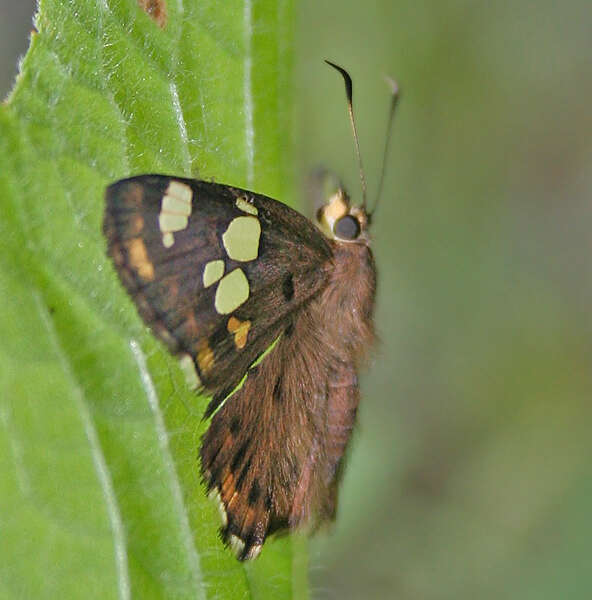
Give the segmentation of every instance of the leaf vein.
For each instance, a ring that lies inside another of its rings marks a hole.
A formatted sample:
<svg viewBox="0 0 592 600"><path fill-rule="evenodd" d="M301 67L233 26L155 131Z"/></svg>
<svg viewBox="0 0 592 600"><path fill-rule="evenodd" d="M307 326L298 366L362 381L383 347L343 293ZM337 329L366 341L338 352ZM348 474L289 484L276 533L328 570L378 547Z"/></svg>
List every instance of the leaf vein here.
<svg viewBox="0 0 592 600"><path fill-rule="evenodd" d="M22 444L15 434L15 430L11 422L9 415L8 407L0 407L0 422L3 426L6 432L8 439L13 462L15 469L16 478L19 489L24 498L29 498L31 494L31 487L29 475L24 462L23 457Z"/></svg>
<svg viewBox="0 0 592 600"><path fill-rule="evenodd" d="M193 541L193 535L189 521L189 517L182 490L175 467L168 442L168 435L160 405L158 395L147 366L145 356L137 341L132 339L129 344L134 359L137 365L144 391L154 418L158 441L168 475L170 480L174 501L178 510L182 538L189 557L189 564L196 593L200 598L205 598L205 592L199 583L202 579L199 557Z"/></svg>
<svg viewBox="0 0 592 600"><path fill-rule="evenodd" d="M247 164L246 180L249 187L253 187L254 179L254 106L252 84L252 40L253 34L252 11L252 0L244 0L243 15L243 22L245 33L245 49L243 67L244 71L243 78L243 90L245 105L245 141Z"/></svg>
<svg viewBox="0 0 592 600"><path fill-rule="evenodd" d="M169 88L172 99L172 104L179 129L180 137L182 142L183 160L185 164L185 173L187 176L191 175L191 158L188 143L188 137L185 119L181 105L176 84L174 81L170 81Z"/></svg>
<svg viewBox="0 0 592 600"><path fill-rule="evenodd" d="M64 372L72 384L75 399L90 448L93 462L106 503L107 510L112 529L116 568L118 577L119 597L123 600L131 600L131 590L127 554L126 535L115 492L101 444L82 390L60 341L59 336L52 321L48 310L38 292L33 292L33 297L41 319L47 331L49 339Z"/></svg>

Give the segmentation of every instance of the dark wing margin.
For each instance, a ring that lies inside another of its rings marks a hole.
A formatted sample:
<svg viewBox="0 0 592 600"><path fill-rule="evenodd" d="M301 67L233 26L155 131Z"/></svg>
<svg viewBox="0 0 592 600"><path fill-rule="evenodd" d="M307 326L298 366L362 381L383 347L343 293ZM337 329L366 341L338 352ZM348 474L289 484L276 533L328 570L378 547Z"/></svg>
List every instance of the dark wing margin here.
<svg viewBox="0 0 592 600"><path fill-rule="evenodd" d="M308 219L276 200L245 190L217 183L159 175L141 175L115 182L107 188L103 231L107 241L108 251L118 274L144 321L173 354L191 356L201 387L215 397L208 410L208 415L236 387L250 366L290 324L302 305L326 286L333 253L326 239Z"/></svg>

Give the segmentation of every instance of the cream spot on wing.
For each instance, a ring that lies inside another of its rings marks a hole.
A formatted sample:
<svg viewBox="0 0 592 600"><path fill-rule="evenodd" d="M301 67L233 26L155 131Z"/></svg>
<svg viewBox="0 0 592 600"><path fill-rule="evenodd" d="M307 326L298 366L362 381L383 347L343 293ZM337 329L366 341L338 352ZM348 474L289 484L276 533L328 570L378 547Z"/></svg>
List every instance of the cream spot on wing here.
<svg viewBox="0 0 592 600"><path fill-rule="evenodd" d="M184 354L179 358L179 363L184 374L186 379L187 384L190 389L198 389L201 385L201 381L199 377L193 360L189 354Z"/></svg>
<svg viewBox="0 0 592 600"><path fill-rule="evenodd" d="M216 501L220 515L223 527L227 527L228 521L227 514L218 489L214 488L208 497Z"/></svg>
<svg viewBox="0 0 592 600"><path fill-rule="evenodd" d="M167 195L166 192L162 199L161 208L161 212L171 214L187 216L191 213L191 197L187 200L183 198L179 198L175 196Z"/></svg>
<svg viewBox="0 0 592 600"><path fill-rule="evenodd" d="M142 239L138 238L134 238L126 242L130 264L144 280L150 281L154 279L154 267L151 261L149 260L146 247Z"/></svg>
<svg viewBox="0 0 592 600"><path fill-rule="evenodd" d="M236 201L236 206L242 211L249 214L257 216L258 214L258 210L253 204L249 203L247 199L243 197L239 197Z"/></svg>
<svg viewBox="0 0 592 600"><path fill-rule="evenodd" d="M222 238L223 243L227 253L231 259L244 262L254 260L258 255L259 242L261 231L261 227L258 219L249 215L248 217L238 217L232 220Z"/></svg>
<svg viewBox="0 0 592 600"><path fill-rule="evenodd" d="M236 555L240 555L244 549L246 543L236 535L232 534L229 540L229 544L232 550Z"/></svg>
<svg viewBox="0 0 592 600"><path fill-rule="evenodd" d="M204 287L208 287L216 282L223 276L224 272L224 260L214 260L207 263L204 269L203 276L203 283Z"/></svg>
<svg viewBox="0 0 592 600"><path fill-rule="evenodd" d="M190 186L182 182L175 180L171 180L164 194L173 197L185 202L185 204L189 204L190 207L193 194L192 190Z"/></svg>
<svg viewBox="0 0 592 600"><path fill-rule="evenodd" d="M215 309L220 314L228 314L232 312L246 301L249 296L249 283L242 269L236 268L221 279L216 290L215 301Z"/></svg>
<svg viewBox="0 0 592 600"><path fill-rule="evenodd" d="M172 247L174 244L174 237L173 233L169 232L164 232L162 238L162 242L164 247L168 248Z"/></svg>
<svg viewBox="0 0 592 600"><path fill-rule="evenodd" d="M242 349L246 345L248 333L252 322L248 320L242 321L233 316L228 319L227 328L228 332L234 334L234 342L237 349Z"/></svg>
<svg viewBox="0 0 592 600"><path fill-rule="evenodd" d="M186 228L188 224L188 217L181 215L163 212L159 213L159 227L162 233L167 233L174 232L182 230Z"/></svg>
<svg viewBox="0 0 592 600"><path fill-rule="evenodd" d="M251 560L255 558L260 554L263 545L257 544L251 547L245 556L245 560Z"/></svg>
<svg viewBox="0 0 592 600"><path fill-rule="evenodd" d="M193 195L191 188L186 184L176 181L171 181L162 199L161 206L161 210L159 214L159 227L163 235L162 240L165 247L170 248L174 243L174 239L173 232L184 230L188 224L188 218L191 213L192 207L191 203Z"/></svg>

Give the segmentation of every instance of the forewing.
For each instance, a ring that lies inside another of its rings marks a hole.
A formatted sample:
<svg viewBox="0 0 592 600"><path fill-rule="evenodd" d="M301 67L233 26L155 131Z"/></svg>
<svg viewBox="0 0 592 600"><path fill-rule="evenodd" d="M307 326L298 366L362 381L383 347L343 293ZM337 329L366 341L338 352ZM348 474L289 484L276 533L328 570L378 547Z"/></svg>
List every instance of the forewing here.
<svg viewBox="0 0 592 600"><path fill-rule="evenodd" d="M326 285L332 254L327 241L311 222L295 211L273 199L244 190L216 183L157 175L143 175L116 182L107 188L103 230L108 242L108 252L124 285L133 299L142 318L173 353L191 355L202 386L215 397L209 412L237 385L250 365L290 324L292 315L309 299Z"/></svg>

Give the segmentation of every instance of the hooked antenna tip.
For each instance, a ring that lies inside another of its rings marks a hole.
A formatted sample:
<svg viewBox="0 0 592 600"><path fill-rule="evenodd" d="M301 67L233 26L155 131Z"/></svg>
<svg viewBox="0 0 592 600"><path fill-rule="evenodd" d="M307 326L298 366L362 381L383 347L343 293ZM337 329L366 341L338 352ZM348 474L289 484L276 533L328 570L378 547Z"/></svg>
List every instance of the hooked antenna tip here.
<svg viewBox="0 0 592 600"><path fill-rule="evenodd" d="M352 80L348 72L343 68L329 60L325 59L325 62L330 66L337 70L342 76L345 84L348 108L348 111L352 128L358 162L361 186L362 190L362 206L364 210L366 210L367 204L367 190L360 149L359 140L356 128L353 106L353 85Z"/></svg>
<svg viewBox="0 0 592 600"><path fill-rule="evenodd" d="M399 95L399 87L397 82L391 77L387 75L383 76L385 82L386 82L390 89L392 95L398 97Z"/></svg>

